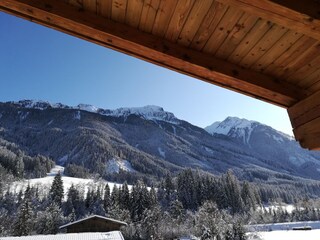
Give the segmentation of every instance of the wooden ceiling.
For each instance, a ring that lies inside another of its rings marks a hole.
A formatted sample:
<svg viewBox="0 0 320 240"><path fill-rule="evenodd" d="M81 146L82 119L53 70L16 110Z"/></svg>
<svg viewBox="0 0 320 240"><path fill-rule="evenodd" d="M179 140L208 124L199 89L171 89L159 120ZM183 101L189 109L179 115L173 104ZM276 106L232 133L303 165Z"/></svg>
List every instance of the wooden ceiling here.
<svg viewBox="0 0 320 240"><path fill-rule="evenodd" d="M0 0L0 10L52 28L159 65L232 90L287 108L292 124L295 136L302 146L311 149L320 149L320 5L319 0L174 0Z"/></svg>

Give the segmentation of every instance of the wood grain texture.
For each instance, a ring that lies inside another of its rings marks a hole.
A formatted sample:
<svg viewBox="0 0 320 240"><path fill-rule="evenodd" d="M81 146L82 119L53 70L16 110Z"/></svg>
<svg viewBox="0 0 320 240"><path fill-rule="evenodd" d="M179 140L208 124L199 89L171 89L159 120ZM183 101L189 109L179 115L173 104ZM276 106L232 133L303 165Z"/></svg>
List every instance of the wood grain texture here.
<svg viewBox="0 0 320 240"><path fill-rule="evenodd" d="M153 27L156 15L159 9L160 0L145 0L143 5L140 22L139 27L139 29L145 32L149 32L148 33L152 32Z"/></svg>
<svg viewBox="0 0 320 240"><path fill-rule="evenodd" d="M97 2L97 14L104 17L109 19L111 18L112 6L112 0L96 0Z"/></svg>
<svg viewBox="0 0 320 240"><path fill-rule="evenodd" d="M143 32L123 24L117 23L87 12L83 12L66 4L52 0L2 0L0 4L1 9L5 9L16 15L30 19L35 22L46 25L59 30L125 53L197 78L236 91L282 106L287 107L292 105L305 97L308 93L296 88L292 85L269 76L248 70L206 54L183 47L171 42Z"/></svg>
<svg viewBox="0 0 320 240"><path fill-rule="evenodd" d="M237 8L229 7L227 11L223 17L213 33L205 45L203 49L203 51L211 54L215 54L216 52L228 36L231 31L244 13L244 12L238 10Z"/></svg>
<svg viewBox="0 0 320 240"><path fill-rule="evenodd" d="M283 35L279 41L274 44L266 53L251 66L251 70L252 69L256 71L260 71L263 72L265 68L266 68L281 56L293 46L302 36L300 33L292 31L288 31Z"/></svg>
<svg viewBox="0 0 320 240"><path fill-rule="evenodd" d="M229 7L225 5L217 2L214 2L211 7L200 26L199 27L197 32L190 46L194 49L198 50L202 50L205 45L212 34L215 30L221 19L224 15L228 8Z"/></svg>
<svg viewBox="0 0 320 240"><path fill-rule="evenodd" d="M296 5L295 1L287 1L286 5L279 4L281 0L278 1L278 3L267 0L261 0L257 1L249 0L216 0L222 3L236 7L251 14L268 20L279 25L293 30L303 34L314 38L320 41L320 20L314 18L298 11L296 7L293 7Z"/></svg>
<svg viewBox="0 0 320 240"><path fill-rule="evenodd" d="M166 30L165 38L172 42L176 42L188 17L195 2L195 0L186 0L182 1L178 1L177 5L169 24L167 31Z"/></svg>
<svg viewBox="0 0 320 240"><path fill-rule="evenodd" d="M153 34L159 37L163 37L164 36L166 32L171 19L174 12L176 8L178 1L166 0L161 0L160 4L159 9L156 16L152 31Z"/></svg>
<svg viewBox="0 0 320 240"><path fill-rule="evenodd" d="M235 25L234 27L228 35L228 36L215 54L218 58L227 59L231 54L237 47L243 39L248 33L256 23L258 19L257 17L244 13L244 14L240 19Z"/></svg>
<svg viewBox="0 0 320 240"><path fill-rule="evenodd" d="M256 44L242 59L240 62L240 65L249 68L257 61L277 43L287 31L289 30L285 28L278 25L273 25L272 27Z"/></svg>
<svg viewBox="0 0 320 240"><path fill-rule="evenodd" d="M117 22L124 23L125 21L126 16L127 0L113 0L112 3L112 8L111 15L113 20Z"/></svg>
<svg viewBox="0 0 320 240"><path fill-rule="evenodd" d="M188 47L191 43L199 27L210 8L213 2L212 0L203 0L201 1L196 1L183 28L178 38L178 43L183 45Z"/></svg>
<svg viewBox="0 0 320 240"><path fill-rule="evenodd" d="M143 4L143 0L129 0L127 4L126 22L126 24L135 28L136 28L139 26L140 20Z"/></svg>
<svg viewBox="0 0 320 240"><path fill-rule="evenodd" d="M316 44L317 41L307 36L303 36L286 51L272 62L264 71L266 73L277 76L282 76L286 70L298 62L305 52L307 52L312 46Z"/></svg>
<svg viewBox="0 0 320 240"><path fill-rule="evenodd" d="M228 58L228 62L229 61L233 63L239 64L243 57L247 55L250 50L255 46L272 27L273 25L272 23L261 19L262 18L258 18L257 22L244 38L238 45L236 48Z"/></svg>

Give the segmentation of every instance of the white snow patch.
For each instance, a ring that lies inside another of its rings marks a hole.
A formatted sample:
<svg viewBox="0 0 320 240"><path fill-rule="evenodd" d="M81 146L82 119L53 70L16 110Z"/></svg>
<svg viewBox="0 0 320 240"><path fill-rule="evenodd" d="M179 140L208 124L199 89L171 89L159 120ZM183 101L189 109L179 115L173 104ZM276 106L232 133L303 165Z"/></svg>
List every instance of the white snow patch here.
<svg viewBox="0 0 320 240"><path fill-rule="evenodd" d="M174 135L176 135L176 127L172 125Z"/></svg>
<svg viewBox="0 0 320 240"><path fill-rule="evenodd" d="M206 131L211 134L221 134L233 137L239 137L243 139L244 143L249 143L250 138L253 130L255 126L258 122L252 121L250 121L246 119L242 119L235 117L229 117L222 122L216 122L209 126L205 128Z"/></svg>
<svg viewBox="0 0 320 240"><path fill-rule="evenodd" d="M103 114L103 115L117 117L126 117L132 114L139 116L147 120L159 120L169 122L175 124L179 124L180 122L174 115L173 113L167 112L163 110L163 108L156 106L151 105L143 107L127 108L121 108L113 110L105 110Z"/></svg>
<svg viewBox="0 0 320 240"><path fill-rule="evenodd" d="M284 142L284 139L283 138L278 136L272 135L273 139L278 142L280 143Z"/></svg>
<svg viewBox="0 0 320 240"><path fill-rule="evenodd" d="M59 165L54 165L56 166L52 168L48 174L47 172L47 176L56 176L60 171L60 173L63 177L64 173L64 167Z"/></svg>
<svg viewBox="0 0 320 240"><path fill-rule="evenodd" d="M29 112L26 112L18 111L18 115L20 116L20 121L25 120L29 114Z"/></svg>
<svg viewBox="0 0 320 240"><path fill-rule="evenodd" d="M135 171L132 167L130 162L126 160L124 160L117 158L118 159L113 158L107 162L106 168L106 172L109 173L119 173L120 171L120 170L128 172L135 172Z"/></svg>
<svg viewBox="0 0 320 240"><path fill-rule="evenodd" d="M20 190L25 191L28 185L38 187L39 191L39 196L45 196L48 194L55 176L59 171L63 174L64 168L61 166L56 165L50 172L46 177L27 180L18 181L14 182L8 186L11 192L18 193ZM84 197L88 190L95 189L100 186L100 189L104 189L105 184L109 185L110 189L113 189L116 184L117 188L122 186L122 184L118 184L99 179L99 180L68 177L62 174L62 180L63 182L65 198L66 200L68 190L72 184L78 189ZM129 190L131 190L133 186L128 185Z"/></svg>
<svg viewBox="0 0 320 240"><path fill-rule="evenodd" d="M59 165L60 164L64 164L68 159L68 154L65 155L58 160Z"/></svg>
<svg viewBox="0 0 320 240"><path fill-rule="evenodd" d="M79 108L77 109L90 112L97 113L97 111L100 109L92 105L86 104L80 104L75 108Z"/></svg>
<svg viewBox="0 0 320 240"><path fill-rule="evenodd" d="M166 158L166 154L164 150L161 149L161 147L158 147L158 151L160 155L162 158Z"/></svg>
<svg viewBox="0 0 320 240"><path fill-rule="evenodd" d="M215 152L213 150L205 146L204 147L205 151L207 151L209 153L213 154Z"/></svg>
<svg viewBox="0 0 320 240"><path fill-rule="evenodd" d="M291 230L287 231L270 231L266 232L248 233L248 240L319 240L320 232L319 228L315 230L305 231L295 231Z"/></svg>
<svg viewBox="0 0 320 240"><path fill-rule="evenodd" d="M79 120L81 120L81 113L82 112L78 111L74 114L74 119Z"/></svg>

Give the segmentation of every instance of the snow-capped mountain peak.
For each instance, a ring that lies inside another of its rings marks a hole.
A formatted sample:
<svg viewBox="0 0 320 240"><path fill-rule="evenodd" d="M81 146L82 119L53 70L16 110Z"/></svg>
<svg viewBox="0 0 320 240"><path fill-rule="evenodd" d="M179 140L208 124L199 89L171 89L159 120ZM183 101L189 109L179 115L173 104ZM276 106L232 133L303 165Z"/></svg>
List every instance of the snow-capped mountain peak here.
<svg viewBox="0 0 320 240"><path fill-rule="evenodd" d="M254 121L252 121L245 119L241 119L237 117L227 117L224 121L220 122L216 122L209 126L204 129L211 134L220 134L232 137L242 138L244 143L248 143L250 139L252 131L259 123Z"/></svg>
<svg viewBox="0 0 320 240"><path fill-rule="evenodd" d="M73 109L85 111L95 113L97 113L101 115L117 117L127 117L130 115L136 115L144 119L149 120L157 121L159 120L177 124L181 121L175 117L173 113L167 112L161 107L152 105L148 105L143 107L121 108L115 109L116 110L103 109L87 104L80 104L74 107L67 106L60 103L52 104L46 101L24 100L16 102L9 102L9 103L17 105L23 108L43 110L50 108L65 109Z"/></svg>
<svg viewBox="0 0 320 240"><path fill-rule="evenodd" d="M236 117L227 117L224 121L220 122L216 122L209 126L204 129L211 134L220 134L228 136L234 138L242 140L244 143L249 144L251 138L254 131L255 132L261 134L263 133L266 136L280 143L289 140L294 140L291 136L276 130L268 126L255 121L253 121Z"/></svg>

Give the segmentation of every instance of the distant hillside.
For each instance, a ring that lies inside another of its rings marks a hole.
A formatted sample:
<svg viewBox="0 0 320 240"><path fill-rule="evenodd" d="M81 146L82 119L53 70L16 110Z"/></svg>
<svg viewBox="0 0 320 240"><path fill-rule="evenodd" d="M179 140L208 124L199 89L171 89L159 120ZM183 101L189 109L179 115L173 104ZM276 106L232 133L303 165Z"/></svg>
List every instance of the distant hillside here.
<svg viewBox="0 0 320 240"><path fill-rule="evenodd" d="M0 138L15 145L23 151L32 156L39 154L45 156L66 167L66 171L75 176L88 171L110 180L124 180L133 181L139 177L149 181L164 176L168 172L178 172L185 168L192 168L206 171L213 174L221 174L231 168L240 178L252 181L280 181L284 182L297 181L301 178L320 179L320 153L304 150L290 137L265 125L259 123L237 118L228 118L222 122L213 124L205 130L175 117L173 113L166 112L161 107L149 106L138 108L122 108L114 110L99 109L93 106L82 104L75 107L71 107L61 104L54 104L24 100L26 101L0 103Z"/></svg>

